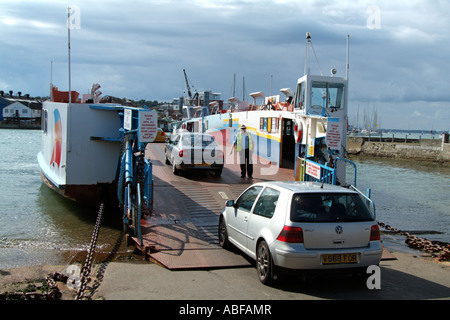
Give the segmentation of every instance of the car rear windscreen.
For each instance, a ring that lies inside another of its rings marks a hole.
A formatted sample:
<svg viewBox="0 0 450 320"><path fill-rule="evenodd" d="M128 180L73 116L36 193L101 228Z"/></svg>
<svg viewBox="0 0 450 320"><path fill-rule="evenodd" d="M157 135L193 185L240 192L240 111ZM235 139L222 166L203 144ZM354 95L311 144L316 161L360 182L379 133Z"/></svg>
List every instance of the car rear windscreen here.
<svg viewBox="0 0 450 320"><path fill-rule="evenodd" d="M299 193L293 195L291 207L291 221L296 222L329 222L346 221L350 222L361 221L373 221L374 219L364 200L357 194L341 193Z"/></svg>
<svg viewBox="0 0 450 320"><path fill-rule="evenodd" d="M184 146L201 147L212 146L216 146L217 144L215 141L214 137L210 135L196 134L191 134L189 135L184 135L182 139L182 143Z"/></svg>

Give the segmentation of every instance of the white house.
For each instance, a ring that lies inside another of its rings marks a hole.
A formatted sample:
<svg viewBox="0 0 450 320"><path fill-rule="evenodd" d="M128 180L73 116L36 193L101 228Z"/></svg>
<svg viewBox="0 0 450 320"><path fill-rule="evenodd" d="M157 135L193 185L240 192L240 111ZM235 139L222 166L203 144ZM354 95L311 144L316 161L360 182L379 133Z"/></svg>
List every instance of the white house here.
<svg viewBox="0 0 450 320"><path fill-rule="evenodd" d="M40 119L41 115L41 109L35 108L31 108L17 101L16 101L3 108L3 118L6 119L11 118L23 120L28 120L35 121L36 119Z"/></svg>

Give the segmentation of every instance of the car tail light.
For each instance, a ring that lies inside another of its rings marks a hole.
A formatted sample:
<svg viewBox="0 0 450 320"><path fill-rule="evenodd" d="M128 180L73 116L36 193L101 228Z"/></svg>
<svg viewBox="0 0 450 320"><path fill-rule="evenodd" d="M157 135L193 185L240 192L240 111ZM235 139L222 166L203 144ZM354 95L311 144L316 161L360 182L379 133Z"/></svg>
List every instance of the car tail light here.
<svg viewBox="0 0 450 320"><path fill-rule="evenodd" d="M179 153L179 157L183 157L183 150L180 150Z"/></svg>
<svg viewBox="0 0 450 320"><path fill-rule="evenodd" d="M298 227L284 226L283 230L282 230L277 239L278 240L283 242L292 243L303 243L304 241L303 236L303 232L302 228Z"/></svg>
<svg viewBox="0 0 450 320"><path fill-rule="evenodd" d="M380 231L378 225L373 225L371 228L370 237L370 241L379 241L380 239Z"/></svg>

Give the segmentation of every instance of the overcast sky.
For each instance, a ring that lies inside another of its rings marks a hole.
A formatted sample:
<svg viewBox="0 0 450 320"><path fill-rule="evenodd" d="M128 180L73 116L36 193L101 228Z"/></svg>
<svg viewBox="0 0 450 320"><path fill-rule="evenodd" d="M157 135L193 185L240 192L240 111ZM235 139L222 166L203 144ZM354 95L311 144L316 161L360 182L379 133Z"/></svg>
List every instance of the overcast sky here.
<svg viewBox="0 0 450 320"><path fill-rule="evenodd" d="M167 101L185 95L186 87L183 72L185 68L194 90L220 92L225 101L233 95L233 78L236 73L236 96L242 99L242 85L244 76L246 99L252 101L248 94L257 91L264 91L267 95L279 93L279 89L289 87L295 89L297 79L304 74L305 54L305 34L310 31L321 70L328 76L330 68L336 68L339 76L345 76L346 36L350 34L350 76L349 119L351 124L356 124L356 114L359 109L359 124L362 126L364 111L368 117L376 108L381 128L437 130L450 130L450 2L446 0L368 0L139 0L58 1L54 0L0 0L0 90L28 93L32 96L48 96L51 77L51 61L53 61L53 83L64 91L68 90L67 7L80 8L79 14L73 22L78 29L71 30L71 58L72 90L87 94L93 83L100 83L103 94L123 98ZM311 73L321 73L317 64L312 58Z"/></svg>

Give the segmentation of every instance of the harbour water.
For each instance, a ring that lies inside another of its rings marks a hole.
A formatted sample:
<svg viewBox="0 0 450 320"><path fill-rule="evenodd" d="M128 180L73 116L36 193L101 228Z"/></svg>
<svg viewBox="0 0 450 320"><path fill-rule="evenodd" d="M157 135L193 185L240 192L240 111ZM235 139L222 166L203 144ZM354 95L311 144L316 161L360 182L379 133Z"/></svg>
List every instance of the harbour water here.
<svg viewBox="0 0 450 320"><path fill-rule="evenodd" d="M0 129L0 269L45 264L66 264L78 253L85 252L89 244L97 214L96 209L85 208L61 197L42 183L36 158L41 146L41 130L22 130ZM354 157L353 159L357 164L357 186L361 191L371 187L372 198L376 205L377 219L396 228L409 231L419 231L422 237L429 239L450 242L450 197L448 196L450 184L450 167L404 161ZM103 220L96 251L109 253L121 238L121 222L119 216L106 215ZM384 234L383 239L387 244L407 250L402 237L389 234Z"/></svg>
<svg viewBox="0 0 450 320"><path fill-rule="evenodd" d="M72 256L86 251L89 246L97 214L96 209L82 207L62 197L42 183L36 157L41 147L41 130L22 130L0 129L0 269L43 264L63 264L71 260ZM97 251L111 251L121 235L121 222L119 216L111 217L105 215L103 221L97 244Z"/></svg>

